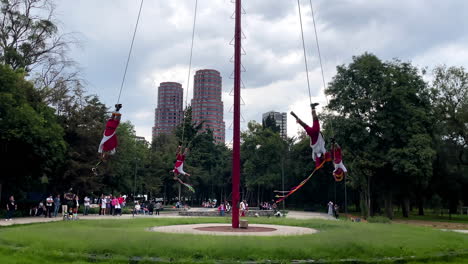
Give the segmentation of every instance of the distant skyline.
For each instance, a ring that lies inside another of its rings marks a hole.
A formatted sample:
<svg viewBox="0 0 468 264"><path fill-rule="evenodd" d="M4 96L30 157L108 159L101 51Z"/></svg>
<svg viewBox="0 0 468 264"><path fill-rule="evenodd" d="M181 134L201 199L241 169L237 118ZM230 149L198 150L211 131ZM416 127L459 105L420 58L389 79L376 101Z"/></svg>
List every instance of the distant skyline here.
<svg viewBox="0 0 468 264"><path fill-rule="evenodd" d="M432 68L442 64L468 67L468 1L448 0L379 1L365 0L318 0L313 2L325 73L326 82L330 82L336 72L336 66L349 63L353 56L368 52L373 53L383 60L399 59L412 62L415 66ZM194 75L196 70L210 68L219 70L223 79L224 119L226 123L226 144L231 141L233 131L228 129L232 122L232 98L229 94L232 88L231 80L233 47L229 45L234 33L234 21L230 18L235 6L228 0L199 1L194 45L192 71L188 73L194 2L190 0L171 1L145 1L121 100L123 121L129 120L134 124L137 135L151 140L157 96L157 84L168 80L181 83L184 90L184 108L186 95L189 102L193 92L193 78L187 89L187 77ZM242 116L247 121L241 124L243 130L250 119L261 123L261 114L271 110L290 113L291 109L307 122L311 120L297 6L296 1L278 0L273 5L271 0L242 1L246 13L243 18L244 48L246 55L241 58L247 71L243 74L243 82L247 88L242 90L242 98L246 105L242 106ZM60 21L59 28L63 33L75 32L80 43L79 47L72 48L70 56L80 65L88 93L97 95L108 107L115 104L138 11L140 0L56 0L56 19ZM312 100L325 105L327 100L324 96L310 10L309 1L301 0L308 59ZM299 128L292 118L288 118L288 136L296 135Z"/></svg>

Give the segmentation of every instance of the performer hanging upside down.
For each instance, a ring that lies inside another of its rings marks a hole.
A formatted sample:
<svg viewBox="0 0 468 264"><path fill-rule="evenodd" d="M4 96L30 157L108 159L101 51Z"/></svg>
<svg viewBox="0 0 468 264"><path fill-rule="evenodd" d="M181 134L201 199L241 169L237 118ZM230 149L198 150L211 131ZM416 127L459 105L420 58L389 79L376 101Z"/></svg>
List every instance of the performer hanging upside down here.
<svg viewBox="0 0 468 264"><path fill-rule="evenodd" d="M332 152L334 168L335 168L333 172L333 176L335 179L335 181L339 181L343 180L344 176L344 175L347 171L347 170L342 161L342 151L340 146L332 139Z"/></svg>
<svg viewBox="0 0 468 264"><path fill-rule="evenodd" d="M320 131L320 126L317 114L316 115L315 107L319 104L317 103L311 104L313 120L313 124L311 128L306 124L292 112L290 113L296 118L296 122L300 124L303 127L310 138L310 145L312 149L312 157L315 162L316 168L320 166L324 161L331 161L331 156L329 152L326 152L325 145L325 141L321 132Z"/></svg>
<svg viewBox="0 0 468 264"><path fill-rule="evenodd" d="M108 158L109 155L113 155L115 153L117 145L118 145L117 136L115 133L118 126L119 126L121 115L119 112L123 104L115 104L115 110L112 114L111 118L107 121L105 131L104 129L103 137L99 146L98 152L101 153L101 160L104 161Z"/></svg>
<svg viewBox="0 0 468 264"><path fill-rule="evenodd" d="M186 147L184 152L182 152L182 147L180 146L178 146L176 154L176 162L172 171L174 174L174 180L179 180L178 176L179 174L184 175L190 176L191 175L183 171L183 168L185 157L186 156L188 152L188 147L187 149Z"/></svg>

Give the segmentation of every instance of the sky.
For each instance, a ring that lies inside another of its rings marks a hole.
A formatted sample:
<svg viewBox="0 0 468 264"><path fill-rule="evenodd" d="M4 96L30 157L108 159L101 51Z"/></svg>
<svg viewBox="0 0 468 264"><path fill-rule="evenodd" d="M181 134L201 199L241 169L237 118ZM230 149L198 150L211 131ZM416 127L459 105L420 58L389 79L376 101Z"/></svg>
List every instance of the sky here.
<svg viewBox="0 0 468 264"><path fill-rule="evenodd" d="M136 134L150 141L157 99L157 88L159 83L169 81L180 82L184 88L184 103L187 97L189 104L193 94L193 74L200 69L215 69L221 72L223 83L224 119L226 123L226 144L232 141L232 92L233 81L230 77L233 70L231 59L235 48L230 44L234 33L234 21L231 17L234 11L234 4L229 0L198 0L197 14L190 84L187 89L190 50L195 4L195 0L145 0L121 97L123 120L131 122L135 126ZM431 69L439 65L468 67L468 1L458 0L312 0L321 52L325 81L330 82L336 72L336 66L350 63L353 57L369 51L383 60L398 59L411 62L416 66ZM272 110L282 112L294 111L306 121L311 121L309 102L319 102L323 107L329 99L324 94L320 67L309 0L300 0L310 81L310 99L307 83L297 1L293 0L243 0L243 7L246 12L241 19L245 38L242 44L246 54L242 58L242 63L246 70L241 77L245 87L241 93L245 104L241 108L242 118L241 129L245 129L249 120L261 121L262 113ZM97 95L109 107L116 103L141 0L58 0L56 4L56 18L62 33L74 33L80 44L72 48L70 55L79 65L88 93ZM289 114L288 119L288 136L295 136L300 128Z"/></svg>

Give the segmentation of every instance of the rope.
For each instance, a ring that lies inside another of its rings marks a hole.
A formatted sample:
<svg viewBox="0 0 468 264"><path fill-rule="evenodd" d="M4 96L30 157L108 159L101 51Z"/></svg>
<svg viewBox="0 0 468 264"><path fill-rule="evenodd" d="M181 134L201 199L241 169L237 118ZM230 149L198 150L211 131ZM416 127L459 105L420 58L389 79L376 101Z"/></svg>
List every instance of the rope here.
<svg viewBox="0 0 468 264"><path fill-rule="evenodd" d="M299 16L301 32L303 49L305 66L306 72L307 82L308 88L310 105L311 103L312 105L310 84L308 67L307 58L305 44L303 29L302 17L301 12L300 1L298 0L297 1L299 13Z"/></svg>
<svg viewBox="0 0 468 264"><path fill-rule="evenodd" d="M195 30L197 14L197 10L198 0L196 0L195 3L194 15L191 40L191 45L189 63L189 68L187 78L187 90L185 100L185 109L187 109L188 101L188 94L190 82L191 68L192 64L193 50L194 42ZM185 127L185 112L183 117L182 124L182 145L184 141Z"/></svg>
<svg viewBox="0 0 468 264"><path fill-rule="evenodd" d="M320 165L314 169L312 173L298 185L292 188L287 194L283 195L277 195L274 197L280 198L274 203L278 203L284 200L288 197L294 193L307 183L307 182L315 173L317 171L321 168L322 168L326 161L325 158ZM286 191L282 191L280 192L284 192Z"/></svg>
<svg viewBox="0 0 468 264"><path fill-rule="evenodd" d="M324 92L326 88L326 84L325 80L323 67L321 54L316 25L314 12L312 2L312 0L309 0L311 11L313 22L315 36L317 51L318 53L322 79L324 90ZM330 120L330 124L332 137L334 137L334 133L333 122L331 118ZM329 104L328 96L324 93L327 105Z"/></svg>
<svg viewBox="0 0 468 264"><path fill-rule="evenodd" d="M140 17L143 4L144 0L141 0L137 19L132 39L130 48L127 59L123 77L121 84L121 85L117 102L117 105L120 101L120 99L126 76L127 71L131 55L133 48L135 38L137 30Z"/></svg>

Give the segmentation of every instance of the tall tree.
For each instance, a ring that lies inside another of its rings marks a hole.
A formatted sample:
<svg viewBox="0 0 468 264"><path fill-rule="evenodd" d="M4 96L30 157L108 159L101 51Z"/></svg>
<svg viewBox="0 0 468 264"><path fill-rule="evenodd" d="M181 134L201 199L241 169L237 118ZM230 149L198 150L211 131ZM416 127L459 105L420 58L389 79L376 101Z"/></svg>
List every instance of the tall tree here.
<svg viewBox="0 0 468 264"><path fill-rule="evenodd" d="M53 0L0 0L0 62L9 65L14 69L23 69L29 73L29 78L33 80L36 88L41 91L40 96L44 98L46 102L56 108L60 108L61 102L66 99L68 93L81 88L83 83L75 62L67 56L71 46L77 43L76 34L60 32L57 26L58 22L55 18L55 6Z"/></svg>
<svg viewBox="0 0 468 264"><path fill-rule="evenodd" d="M2 172L15 172L9 175L3 174L0 178L0 194L3 185L10 192L25 191L29 190L42 179L43 182L52 175L56 168L64 159L66 144L63 138L63 129L59 124L53 110L43 102L31 83L25 80L25 73L21 71L14 71L5 65L0 65L0 158L2 162Z"/></svg>
<svg viewBox="0 0 468 264"><path fill-rule="evenodd" d="M433 74L434 78L432 84L432 102L435 107L436 121L435 144L436 144L438 153L436 163L435 178L433 184L433 191L440 194L449 204L449 208L454 213L459 202L463 200L468 204L468 196L464 190L468 185L468 87L468 74L463 67L452 67L440 66L434 69Z"/></svg>
<svg viewBox="0 0 468 264"><path fill-rule="evenodd" d="M387 216L392 217L393 211L392 207L395 196L402 200L405 216L408 212L410 199L417 199L422 214L424 194L419 191L427 188L428 182L432 175L432 161L435 153L432 146L431 136L432 130L432 120L428 89L417 69L410 64L398 61L382 62L375 56L367 53L357 57L353 57L353 62L346 66L337 66L337 74L325 93L334 96L329 105L330 109L339 113L342 118L347 120L346 127L340 127L343 138L342 147L350 149L356 159L351 161L351 167L362 167L362 173L360 182L368 184L367 188L361 188L361 192L369 196L371 191L384 201ZM364 166L353 163L365 157L368 159L361 161ZM370 187L370 179L373 179L375 189ZM375 203L381 199L374 199Z"/></svg>

